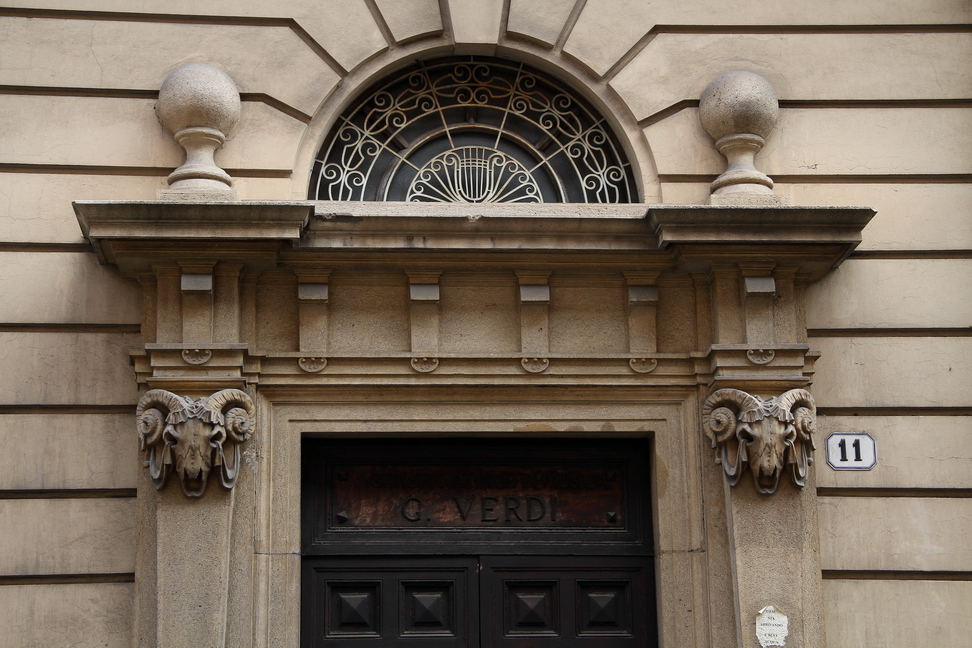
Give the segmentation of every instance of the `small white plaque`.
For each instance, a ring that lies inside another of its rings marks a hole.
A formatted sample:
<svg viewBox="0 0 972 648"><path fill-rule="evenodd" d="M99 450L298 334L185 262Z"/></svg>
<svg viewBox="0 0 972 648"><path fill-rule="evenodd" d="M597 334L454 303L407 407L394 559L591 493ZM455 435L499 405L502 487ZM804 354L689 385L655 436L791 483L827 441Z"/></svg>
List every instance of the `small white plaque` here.
<svg viewBox="0 0 972 648"><path fill-rule="evenodd" d="M828 436L826 443L826 451L828 464L835 470L870 470L876 465L876 442L868 433L835 433Z"/></svg>
<svg viewBox="0 0 972 648"><path fill-rule="evenodd" d="M762 648L777 647L785 646L785 640L788 635L788 617L784 614L778 611L772 606L767 606L760 610L756 617L756 635Z"/></svg>

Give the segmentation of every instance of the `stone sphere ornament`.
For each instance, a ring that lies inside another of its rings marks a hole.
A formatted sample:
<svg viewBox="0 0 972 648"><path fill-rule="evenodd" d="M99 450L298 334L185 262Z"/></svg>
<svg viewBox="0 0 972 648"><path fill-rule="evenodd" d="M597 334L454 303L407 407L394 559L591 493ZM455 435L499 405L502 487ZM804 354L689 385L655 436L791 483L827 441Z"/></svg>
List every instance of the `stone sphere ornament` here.
<svg viewBox="0 0 972 648"><path fill-rule="evenodd" d="M744 71L734 71L719 76L706 87L700 98L700 120L704 129L715 141L715 146L728 160L727 169L711 184L712 194L741 193L772 194L773 181L755 168L754 157L765 144L765 140L777 123L779 109L777 96L772 86L767 80L755 73Z"/></svg>
<svg viewBox="0 0 972 648"><path fill-rule="evenodd" d="M214 156L216 150L223 145L227 136L240 119L240 97L235 83L229 75L214 66L202 63L193 63L176 68L163 82L156 107L156 111L163 125L173 133L175 139L186 151L186 162L168 176L169 191L160 192L160 197L170 197L174 194L189 193L209 193L210 197L226 199L235 197L232 178L215 163Z"/></svg>

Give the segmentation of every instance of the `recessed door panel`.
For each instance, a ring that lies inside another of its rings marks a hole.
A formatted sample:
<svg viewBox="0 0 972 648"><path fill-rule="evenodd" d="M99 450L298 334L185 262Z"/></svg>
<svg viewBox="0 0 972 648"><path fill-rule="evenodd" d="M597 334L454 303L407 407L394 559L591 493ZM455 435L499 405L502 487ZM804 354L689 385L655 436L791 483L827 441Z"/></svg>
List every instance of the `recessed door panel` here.
<svg viewBox="0 0 972 648"><path fill-rule="evenodd" d="M346 648L356 646L461 648L478 645L478 559L462 557L437 558L321 558L305 559L303 567L302 644L305 648Z"/></svg>
<svg viewBox="0 0 972 648"><path fill-rule="evenodd" d="M651 547L647 443L632 441L519 440L447 441L413 440L391 443L362 443L309 440L304 445L302 648L402 648L644 648L656 645L653 562Z"/></svg>

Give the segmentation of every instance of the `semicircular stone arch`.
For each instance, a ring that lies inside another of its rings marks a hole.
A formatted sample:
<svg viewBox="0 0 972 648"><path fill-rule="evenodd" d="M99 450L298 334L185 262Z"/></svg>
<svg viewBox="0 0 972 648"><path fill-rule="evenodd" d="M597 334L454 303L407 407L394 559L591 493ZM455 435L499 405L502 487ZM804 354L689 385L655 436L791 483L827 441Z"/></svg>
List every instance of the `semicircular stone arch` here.
<svg viewBox="0 0 972 648"><path fill-rule="evenodd" d="M631 163L609 123L595 108L560 79L513 60L474 56L462 56L422 61L386 76L358 95L335 121L318 154L310 177L309 198L316 200L434 202L593 203L623 203L640 201Z"/></svg>

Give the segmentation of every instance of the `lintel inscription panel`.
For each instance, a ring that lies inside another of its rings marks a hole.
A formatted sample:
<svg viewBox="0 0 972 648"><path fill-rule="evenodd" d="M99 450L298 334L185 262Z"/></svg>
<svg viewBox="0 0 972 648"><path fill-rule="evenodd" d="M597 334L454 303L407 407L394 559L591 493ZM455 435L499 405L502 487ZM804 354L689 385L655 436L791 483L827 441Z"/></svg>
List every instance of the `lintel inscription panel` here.
<svg viewBox="0 0 972 648"><path fill-rule="evenodd" d="M620 527L624 525L624 466L612 464L588 466L456 465L333 465L330 526L366 528L437 528L556 527Z"/></svg>

